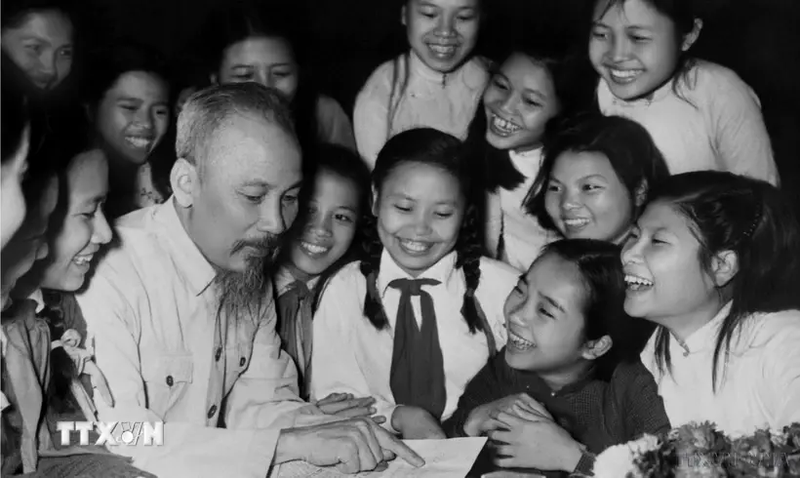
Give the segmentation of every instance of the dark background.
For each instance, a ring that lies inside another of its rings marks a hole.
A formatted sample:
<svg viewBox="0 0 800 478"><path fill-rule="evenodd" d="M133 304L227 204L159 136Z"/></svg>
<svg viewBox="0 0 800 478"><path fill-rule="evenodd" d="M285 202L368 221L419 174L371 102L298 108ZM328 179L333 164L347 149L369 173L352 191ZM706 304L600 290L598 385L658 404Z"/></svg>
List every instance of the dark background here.
<svg viewBox="0 0 800 478"><path fill-rule="evenodd" d="M700 39L694 50L697 55L733 68L759 95L781 173L783 190L800 205L800 189L796 186L800 180L800 0L694 0L711 11ZM300 16L307 49L313 54L314 75L320 87L340 101L347 111L351 112L355 95L374 67L406 48L400 17L401 0L281 0L306 13ZM192 50L192 45L210 12L224 4L226 0L84 0L81 5L91 12L95 43L107 36L132 37L156 47L169 57L176 71L189 69L183 63L186 58L203 54ZM576 29L578 13L589 0L484 0L489 9L487 26L482 36L482 51L491 54L493 46L522 32L546 30L552 35Z"/></svg>

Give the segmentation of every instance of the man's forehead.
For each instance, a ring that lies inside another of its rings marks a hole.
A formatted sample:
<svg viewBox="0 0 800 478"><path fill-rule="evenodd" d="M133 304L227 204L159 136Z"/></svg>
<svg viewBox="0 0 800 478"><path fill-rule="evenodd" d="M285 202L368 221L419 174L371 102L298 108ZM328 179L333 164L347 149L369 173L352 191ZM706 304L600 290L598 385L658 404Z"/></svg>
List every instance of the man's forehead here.
<svg viewBox="0 0 800 478"><path fill-rule="evenodd" d="M301 159L299 146L295 138L276 123L250 115L237 114L223 122L208 138L204 156L209 173L221 175L230 178L237 178L241 181L267 182L272 183L281 182L289 176L297 176L299 181L301 166Z"/></svg>

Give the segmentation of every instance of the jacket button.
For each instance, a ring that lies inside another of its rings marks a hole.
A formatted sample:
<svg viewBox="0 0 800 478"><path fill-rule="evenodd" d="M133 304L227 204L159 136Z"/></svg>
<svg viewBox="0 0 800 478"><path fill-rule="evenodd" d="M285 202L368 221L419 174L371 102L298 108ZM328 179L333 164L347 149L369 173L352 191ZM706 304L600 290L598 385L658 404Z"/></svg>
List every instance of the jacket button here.
<svg viewBox="0 0 800 478"><path fill-rule="evenodd" d="M222 347L218 347L216 350L215 355L215 361L219 361L221 357L222 351Z"/></svg>
<svg viewBox="0 0 800 478"><path fill-rule="evenodd" d="M240 357L240 366L244 366L246 362L246 360L243 356L241 359Z"/></svg>
<svg viewBox="0 0 800 478"><path fill-rule="evenodd" d="M207 415L210 420L213 417L217 410L217 406L216 405L212 405L208 411Z"/></svg>
<svg viewBox="0 0 800 478"><path fill-rule="evenodd" d="M172 376L170 375L166 377L166 382L169 387L173 386L174 382L174 380Z"/></svg>

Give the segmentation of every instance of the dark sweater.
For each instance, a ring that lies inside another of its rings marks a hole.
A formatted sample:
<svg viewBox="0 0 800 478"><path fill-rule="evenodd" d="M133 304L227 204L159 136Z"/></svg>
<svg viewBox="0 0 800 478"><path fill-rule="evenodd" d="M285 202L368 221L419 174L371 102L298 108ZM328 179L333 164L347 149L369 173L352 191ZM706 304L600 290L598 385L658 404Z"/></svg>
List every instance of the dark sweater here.
<svg viewBox="0 0 800 478"><path fill-rule="evenodd" d="M460 399L457 410L444 424L444 429L448 436L464 436L463 427L471 411L478 406L518 393L527 393L545 406L558 424L568 432L592 454L598 454L610 446L630 441L645 433L659 433L669 431L670 425L657 386L652 376L639 361L619 363L609 381L600 380L591 375L556 392L552 392L546 384L536 373L516 370L507 365L504 351L495 356L469 383ZM561 473L546 473L547 476L561 476ZM530 472L543 473L535 470L524 470Z"/></svg>

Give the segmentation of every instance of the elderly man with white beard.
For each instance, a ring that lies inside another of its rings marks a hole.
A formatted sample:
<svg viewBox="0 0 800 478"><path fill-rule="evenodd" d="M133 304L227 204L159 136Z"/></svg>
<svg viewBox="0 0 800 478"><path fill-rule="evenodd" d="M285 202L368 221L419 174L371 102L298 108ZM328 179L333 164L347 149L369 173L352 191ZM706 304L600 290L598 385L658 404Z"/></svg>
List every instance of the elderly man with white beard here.
<svg viewBox="0 0 800 478"><path fill-rule="evenodd" d="M300 149L293 129L290 111L275 91L251 83L216 86L197 93L188 100L178 120L177 159L170 176L173 196L164 204L140 210L121 218L116 225L120 244L101 260L87 290L78 297L94 346L95 360L107 378L114 402L110 404L95 396L99 419L105 422L164 422L163 446L116 446L112 451L131 456L136 466L161 476L265 476L282 463L300 460L319 466L332 466L349 473L371 470L396 454L417 467L423 463L419 456L368 418L341 420L298 398L296 369L290 358L280 351L280 340L275 331L276 313L269 278L282 236L297 215L299 192L302 180Z"/></svg>

